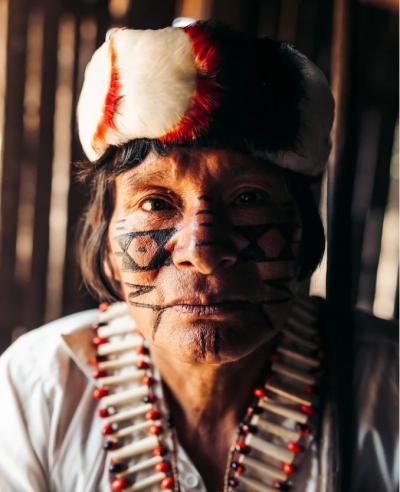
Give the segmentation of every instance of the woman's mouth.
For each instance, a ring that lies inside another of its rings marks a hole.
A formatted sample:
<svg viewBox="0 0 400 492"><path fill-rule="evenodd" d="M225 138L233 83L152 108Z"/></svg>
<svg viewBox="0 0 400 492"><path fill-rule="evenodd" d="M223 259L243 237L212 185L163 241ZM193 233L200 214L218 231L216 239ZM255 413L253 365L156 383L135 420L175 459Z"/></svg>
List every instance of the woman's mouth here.
<svg viewBox="0 0 400 492"><path fill-rule="evenodd" d="M237 311L242 311L248 306L249 302L237 301L227 302L204 304L178 304L171 306L174 310L184 314L191 314L199 316L212 316L224 314L228 314Z"/></svg>

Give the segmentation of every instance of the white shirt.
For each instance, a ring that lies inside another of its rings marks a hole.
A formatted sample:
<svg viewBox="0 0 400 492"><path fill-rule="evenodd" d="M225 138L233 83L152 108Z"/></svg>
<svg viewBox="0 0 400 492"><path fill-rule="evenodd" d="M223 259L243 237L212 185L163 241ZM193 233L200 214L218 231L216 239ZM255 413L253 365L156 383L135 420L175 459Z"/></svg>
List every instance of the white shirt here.
<svg viewBox="0 0 400 492"><path fill-rule="evenodd" d="M88 362L93 353L91 342L93 334L89 326L96 321L97 310L90 310L57 320L20 337L0 358L0 492L111 492L108 468L108 455L103 449L102 421L97 415L98 402L93 398L94 381L91 374L93 369ZM318 454L316 446L312 445L304 458L293 492L322 492L321 487L317 489L318 477L327 473L328 454L330 445L328 441L322 444L322 453ZM200 475L182 447L178 442L177 455L179 478L182 492L206 492L205 485ZM159 491L159 486L155 486L152 490ZM325 460L317 458L325 455Z"/></svg>

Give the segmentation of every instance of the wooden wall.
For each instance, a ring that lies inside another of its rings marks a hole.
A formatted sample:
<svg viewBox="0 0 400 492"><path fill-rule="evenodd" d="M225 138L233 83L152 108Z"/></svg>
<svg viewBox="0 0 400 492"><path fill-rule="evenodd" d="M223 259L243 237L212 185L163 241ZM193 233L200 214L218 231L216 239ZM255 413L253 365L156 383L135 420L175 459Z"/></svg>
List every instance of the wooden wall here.
<svg viewBox="0 0 400 492"><path fill-rule="evenodd" d="M252 33L289 40L318 64L330 78L332 64L333 0L134 0L73 0L0 0L0 178L1 200L0 227L0 352L20 333L64 314L95 305L82 288L78 267L74 255L76 225L87 199L87 192L75 182L72 163L83 157L77 138L74 111L86 63L111 26L125 25L136 28L155 28L168 26L176 16L219 19ZM348 193L352 204L351 214L352 236L342 247L354 259L351 273L353 302L373 312L376 295L377 275L381 254L385 214L390 207L392 220L396 210L393 188L397 178L390 170L394 131L397 119L396 70L397 18L393 11L370 4L359 4L350 29L356 58L352 66L354 118L347 131L351 138L352 159L357 178ZM394 313L390 305L386 310L389 318Z"/></svg>

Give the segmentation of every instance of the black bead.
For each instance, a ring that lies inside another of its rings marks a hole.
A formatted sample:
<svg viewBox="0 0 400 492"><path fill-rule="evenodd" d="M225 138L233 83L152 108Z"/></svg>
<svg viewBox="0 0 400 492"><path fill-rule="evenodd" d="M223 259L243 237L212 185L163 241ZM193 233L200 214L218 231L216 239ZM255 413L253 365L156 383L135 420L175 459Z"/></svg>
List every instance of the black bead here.
<svg viewBox="0 0 400 492"><path fill-rule="evenodd" d="M112 441L108 441L104 443L103 448L106 450L112 450L116 448L116 443Z"/></svg>
<svg viewBox="0 0 400 492"><path fill-rule="evenodd" d="M109 471L111 473L118 473L125 470L127 467L127 465L123 463L115 463L110 466Z"/></svg>
<svg viewBox="0 0 400 492"><path fill-rule="evenodd" d="M288 492L290 489L290 485L286 482L280 482L282 483L277 483L275 486L276 489L281 491L284 492Z"/></svg>
<svg viewBox="0 0 400 492"><path fill-rule="evenodd" d="M253 414L261 414L263 413L263 409L261 407L255 406L253 408Z"/></svg>

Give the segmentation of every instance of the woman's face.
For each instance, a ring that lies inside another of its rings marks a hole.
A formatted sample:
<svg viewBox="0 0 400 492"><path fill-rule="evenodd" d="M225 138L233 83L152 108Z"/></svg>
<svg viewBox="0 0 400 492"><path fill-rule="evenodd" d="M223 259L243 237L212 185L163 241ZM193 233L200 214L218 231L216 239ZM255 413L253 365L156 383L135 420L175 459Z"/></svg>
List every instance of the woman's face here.
<svg viewBox="0 0 400 492"><path fill-rule="evenodd" d="M249 354L272 337L285 321L294 283L294 275L301 233L299 215L282 173L272 167L235 152L219 150L183 149L162 157L151 154L138 166L120 175L116 180L115 208L109 228L110 258L114 277L121 283L122 292L139 329L152 346L182 361L193 363L218 363L236 360Z"/></svg>

